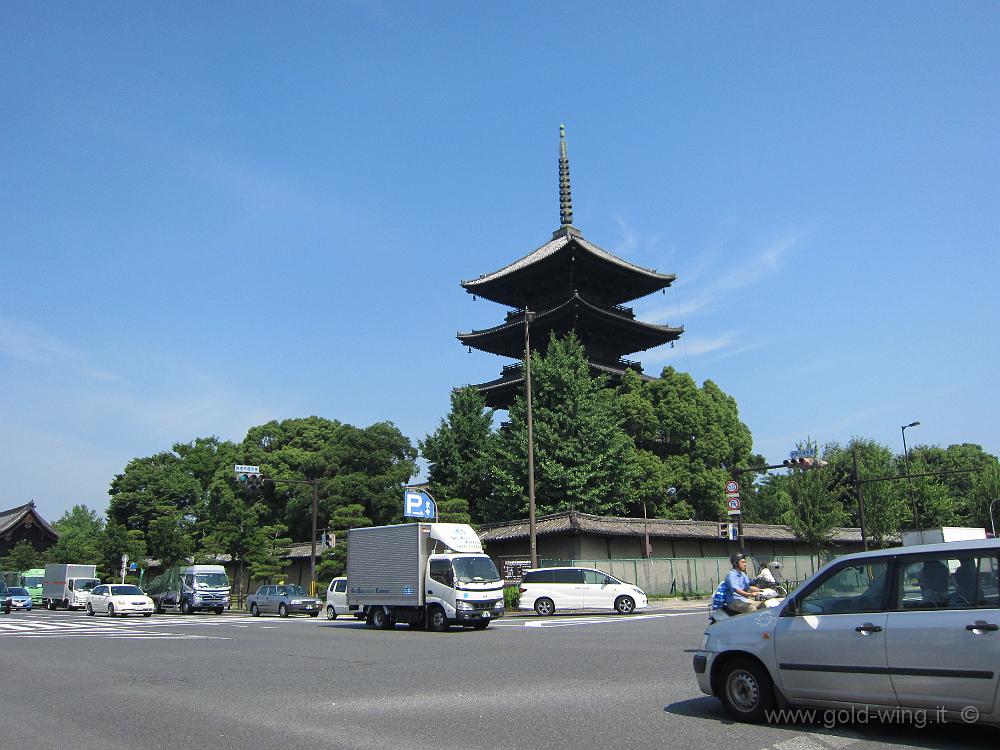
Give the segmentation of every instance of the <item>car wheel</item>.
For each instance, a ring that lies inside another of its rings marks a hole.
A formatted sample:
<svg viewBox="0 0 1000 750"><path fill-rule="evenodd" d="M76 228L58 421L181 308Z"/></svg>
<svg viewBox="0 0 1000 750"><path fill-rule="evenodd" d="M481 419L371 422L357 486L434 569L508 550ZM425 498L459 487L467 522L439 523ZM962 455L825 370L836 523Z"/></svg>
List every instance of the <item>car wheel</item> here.
<svg viewBox="0 0 1000 750"><path fill-rule="evenodd" d="M258 617L260 614L258 607L256 603L251 603L250 608L250 614L254 617Z"/></svg>
<svg viewBox="0 0 1000 750"><path fill-rule="evenodd" d="M283 603L279 605L278 613L281 618L287 618L289 614L287 606Z"/></svg>
<svg viewBox="0 0 1000 750"><path fill-rule="evenodd" d="M744 658L734 658L723 665L719 678L719 696L727 712L736 720L753 723L758 723L765 719L765 715L774 705L773 683L767 671L759 662Z"/></svg>
<svg viewBox="0 0 1000 750"><path fill-rule="evenodd" d="M436 605L429 610L427 617L427 623L428 629L434 632L445 632L449 630L449 624L444 609Z"/></svg>
<svg viewBox="0 0 1000 750"><path fill-rule="evenodd" d="M95 616L95 613L93 609L92 605L89 601L86 606L86 609L88 616Z"/></svg>
<svg viewBox="0 0 1000 750"><path fill-rule="evenodd" d="M337 619L337 614L333 606L327 606L326 611L326 616L328 620L333 620Z"/></svg>
<svg viewBox="0 0 1000 750"><path fill-rule="evenodd" d="M624 615L633 613L635 610L635 602L630 596L620 596L615 600L614 607L617 613Z"/></svg>
<svg viewBox="0 0 1000 750"><path fill-rule="evenodd" d="M534 607L535 612L540 616L549 616L553 614L555 610L553 601L545 596L536 600Z"/></svg>
<svg viewBox="0 0 1000 750"><path fill-rule="evenodd" d="M115 612L114 605L109 603L108 608L108 616L111 618L115 617Z"/></svg>

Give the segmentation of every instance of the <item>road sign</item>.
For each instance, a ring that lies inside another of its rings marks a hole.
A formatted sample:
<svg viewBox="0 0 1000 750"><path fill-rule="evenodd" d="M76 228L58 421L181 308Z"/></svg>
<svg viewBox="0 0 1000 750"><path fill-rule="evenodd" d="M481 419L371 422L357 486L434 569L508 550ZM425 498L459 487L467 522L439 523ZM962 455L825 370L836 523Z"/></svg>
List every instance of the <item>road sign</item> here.
<svg viewBox="0 0 1000 750"><path fill-rule="evenodd" d="M808 448L806 449L801 449L790 451L789 455L790 459L807 458L812 458L816 456L816 448Z"/></svg>
<svg viewBox="0 0 1000 750"><path fill-rule="evenodd" d="M412 491L406 491L404 494L404 515L408 517L432 519L436 518L436 506L433 499L426 492Z"/></svg>
<svg viewBox="0 0 1000 750"><path fill-rule="evenodd" d="M728 513L731 515L739 514L741 511L741 502L739 496L729 496L727 499Z"/></svg>
<svg viewBox="0 0 1000 750"><path fill-rule="evenodd" d="M727 495L735 495L739 493L740 487L737 481L731 480L727 481L725 489Z"/></svg>
<svg viewBox="0 0 1000 750"><path fill-rule="evenodd" d="M234 466L234 472L237 474L247 474L260 475L260 470L259 466L253 465L240 465L238 464Z"/></svg>

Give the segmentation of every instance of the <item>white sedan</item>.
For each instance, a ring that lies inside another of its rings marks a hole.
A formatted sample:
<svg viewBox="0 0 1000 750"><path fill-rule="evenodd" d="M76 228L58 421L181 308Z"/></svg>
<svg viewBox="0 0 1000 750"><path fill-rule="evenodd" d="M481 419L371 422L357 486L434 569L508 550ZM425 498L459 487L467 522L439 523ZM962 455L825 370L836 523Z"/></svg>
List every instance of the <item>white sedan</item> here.
<svg viewBox="0 0 1000 750"><path fill-rule="evenodd" d="M141 614L146 617L150 617L154 610L154 602L138 586L124 584L103 584L95 587L90 593L86 606L87 615L93 616L98 612L106 612L109 617L120 616L125 616L129 614Z"/></svg>

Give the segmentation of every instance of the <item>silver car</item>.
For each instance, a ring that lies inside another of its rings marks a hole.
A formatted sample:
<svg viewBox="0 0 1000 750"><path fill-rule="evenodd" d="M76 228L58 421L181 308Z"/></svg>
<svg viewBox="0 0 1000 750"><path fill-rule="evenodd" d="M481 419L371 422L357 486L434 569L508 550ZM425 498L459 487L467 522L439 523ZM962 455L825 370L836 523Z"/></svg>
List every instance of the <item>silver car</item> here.
<svg viewBox="0 0 1000 750"><path fill-rule="evenodd" d="M788 713L788 708L850 709L850 721L866 721L870 718L1000 724L997 683L1000 672L1000 602L998 598L999 540L991 539L896 548L844 556L828 563L787 598L782 606L736 616L709 626L692 663L702 692L719 697L729 714L739 720L776 722L825 717L824 712Z"/></svg>
<svg viewBox="0 0 1000 750"><path fill-rule="evenodd" d="M276 613L282 617L300 613L316 617L322 609L322 603L318 598L309 596L303 588L296 584L269 584L260 587L255 594L248 597L248 608L252 616L258 616L263 613Z"/></svg>

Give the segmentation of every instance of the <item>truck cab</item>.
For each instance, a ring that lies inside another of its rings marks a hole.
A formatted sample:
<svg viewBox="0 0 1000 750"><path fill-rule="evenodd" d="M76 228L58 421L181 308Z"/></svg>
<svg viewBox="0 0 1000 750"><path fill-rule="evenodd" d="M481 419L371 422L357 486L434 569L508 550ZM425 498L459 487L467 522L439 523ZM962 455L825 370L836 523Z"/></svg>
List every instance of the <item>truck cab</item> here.
<svg viewBox="0 0 1000 750"><path fill-rule="evenodd" d="M188 614L206 610L221 614L230 606L230 596L231 584L223 565L203 565L182 566L169 569L152 581L148 588L148 594L153 600L157 612L172 611Z"/></svg>

